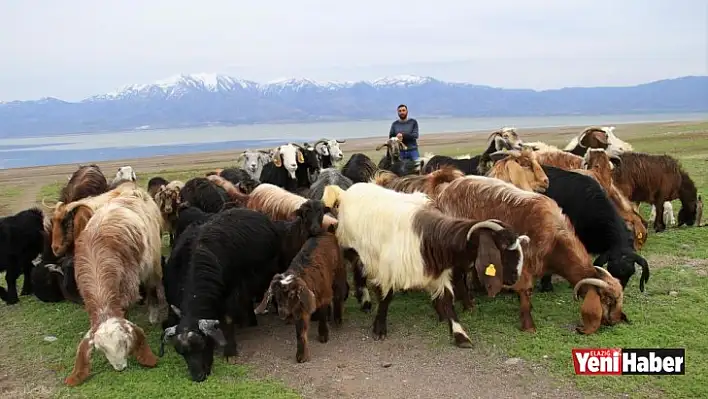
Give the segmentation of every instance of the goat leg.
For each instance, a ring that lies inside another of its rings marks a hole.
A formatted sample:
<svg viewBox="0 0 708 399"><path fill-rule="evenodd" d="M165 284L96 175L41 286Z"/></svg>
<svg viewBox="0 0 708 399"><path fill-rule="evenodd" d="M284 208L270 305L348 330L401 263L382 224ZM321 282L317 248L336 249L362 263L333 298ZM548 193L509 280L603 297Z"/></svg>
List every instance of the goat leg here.
<svg viewBox="0 0 708 399"><path fill-rule="evenodd" d="M515 284L516 291L519 297L520 303L520 311L521 331L534 332L536 331L534 322L531 314L532 306L530 298L533 292L533 282L530 276L526 273L522 273L521 280Z"/></svg>
<svg viewBox="0 0 708 399"><path fill-rule="evenodd" d="M553 290L552 277L552 273L548 273L543 275L543 276L540 280L538 288L539 292L552 292Z"/></svg>
<svg viewBox="0 0 708 399"><path fill-rule="evenodd" d="M458 317L454 309L454 300L453 294L449 289L445 288L443 294L442 294L433 300L433 306L438 314L440 320L448 320L449 331L455 342L458 347L468 348L472 347L472 343L469 337L459 322Z"/></svg>
<svg viewBox="0 0 708 399"><path fill-rule="evenodd" d="M379 302L376 315L373 326L374 340L384 340L387 335L387 318L388 308L393 297L393 291L388 291L384 297L379 287L377 287L376 292Z"/></svg>
<svg viewBox="0 0 708 399"><path fill-rule="evenodd" d="M235 334L234 321L232 317L228 316L224 317L224 322L225 320L223 332L226 340L226 344L223 351L225 357L227 362L232 365L237 363L238 349L237 344L235 338Z"/></svg>
<svg viewBox="0 0 708 399"><path fill-rule="evenodd" d="M361 310L366 313L369 313L372 309L372 304L368 288L367 287L367 280L363 273L363 265L359 257L358 256L351 262L354 282L355 286L355 296L357 300L361 305Z"/></svg>
<svg viewBox="0 0 708 399"><path fill-rule="evenodd" d="M318 334L319 341L322 343L326 343L329 339L329 335L328 316L330 312L332 305L325 305L316 312L319 313Z"/></svg>
<svg viewBox="0 0 708 399"><path fill-rule="evenodd" d="M657 233L664 231L666 228L663 218L664 212L664 203L663 199L659 199L655 201L654 205L656 209L656 214L654 222L654 228Z"/></svg>
<svg viewBox="0 0 708 399"><path fill-rule="evenodd" d="M33 293L33 289L31 275L32 270L34 266L31 259L26 259L23 265L23 276L24 276L22 289L20 293L22 296L26 295L30 295Z"/></svg>
<svg viewBox="0 0 708 399"><path fill-rule="evenodd" d="M298 363L306 362L310 360L310 354L308 344L308 334L310 318L310 314L304 312L296 321L295 325L296 329L297 346L296 359Z"/></svg>
<svg viewBox="0 0 708 399"><path fill-rule="evenodd" d="M19 276L18 270L12 265L6 272L6 277L7 289L6 294L4 299L8 305L12 305L18 303L19 299L17 293L17 288L16 281Z"/></svg>
<svg viewBox="0 0 708 399"><path fill-rule="evenodd" d="M459 298L465 311L472 311L475 306L474 301L471 299L467 285L467 272L464 270L456 267L453 271L453 279L454 293L456 298ZM440 322L444 320L443 315L444 314L438 313Z"/></svg>

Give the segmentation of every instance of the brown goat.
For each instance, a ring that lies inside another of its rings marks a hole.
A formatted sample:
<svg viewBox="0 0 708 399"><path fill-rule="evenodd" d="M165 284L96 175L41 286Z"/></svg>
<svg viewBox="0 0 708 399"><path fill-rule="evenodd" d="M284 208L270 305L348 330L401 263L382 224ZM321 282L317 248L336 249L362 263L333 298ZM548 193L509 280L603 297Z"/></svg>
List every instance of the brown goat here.
<svg viewBox="0 0 708 399"><path fill-rule="evenodd" d="M577 169L572 171L590 176L597 181L604 189L615 206L619 214L633 233L634 239L634 247L637 251L641 249L647 240L647 223L632 205L630 201L619 190L613 182L612 177L612 171L615 167L614 164L622 161L614 155L608 155L604 150L591 148L586 153L583 160L583 169Z"/></svg>
<svg viewBox="0 0 708 399"><path fill-rule="evenodd" d="M538 151L536 154L536 158L539 163L543 165L551 166L566 170L577 169L581 169L582 167L583 158L565 151Z"/></svg>
<svg viewBox="0 0 708 399"><path fill-rule="evenodd" d="M463 172L451 165L443 165L438 169L426 175L410 175L399 177L393 173L388 171L382 170L377 171L371 182L386 188L399 192L410 193L418 191L430 195L435 195L437 187L441 184L450 182L456 179L464 177Z"/></svg>
<svg viewBox="0 0 708 399"><path fill-rule="evenodd" d="M588 149L607 149L609 145L609 141L608 133L603 128L597 127L588 127L581 132L577 137L573 138L565 148L566 151L576 155L582 156L586 153Z"/></svg>
<svg viewBox="0 0 708 399"><path fill-rule="evenodd" d="M108 183L105 176L96 164L81 166L73 173L66 186L63 187L59 195L59 202L68 203L88 197L96 196L108 191Z"/></svg>
<svg viewBox="0 0 708 399"><path fill-rule="evenodd" d="M334 325L341 326L344 303L348 296L349 289L342 251L333 232L335 228L332 226L328 232L309 238L302 247L285 272L274 276L264 298L255 310L256 314L264 314L268 304L274 296L278 304L278 312L282 319L295 321L297 346L296 359L298 363L310 361L310 353L308 343L308 334L311 315L317 311L319 322L318 330L319 342L326 343L329 339L329 329L327 321L332 311Z"/></svg>
<svg viewBox="0 0 708 399"><path fill-rule="evenodd" d="M583 326L578 326L577 331L584 334L593 334L602 324L612 325L628 319L622 311L623 291L619 281L602 268L594 267L590 256L576 235L570 220L553 200L541 194L522 190L498 179L480 176L469 176L449 183L435 200L436 206L444 212L452 216L477 220L498 219L510 225L515 232L529 236L532 243L525 253L522 276L511 288L519 294L521 330L535 332L535 326L532 318L530 297L533 290L533 279L541 277L548 272L558 274L575 286L577 292L583 292L585 298L581 310ZM588 291L586 285L592 286Z"/></svg>
<svg viewBox="0 0 708 399"><path fill-rule="evenodd" d="M637 203L644 202L654 205L656 209L656 217L654 223L655 232L665 231L666 227L663 219L664 207L664 202L680 199L682 206L678 214L677 227L685 224L691 226L695 224L697 209L697 190L694 183L675 158L668 155L657 155L634 152L627 152L617 155L622 160L613 170L613 180L618 189L631 201Z"/></svg>
<svg viewBox="0 0 708 399"><path fill-rule="evenodd" d="M127 357L133 354L141 365L151 367L156 365L157 359L152 352L142 329L126 319L126 311L140 299L139 286L144 282L146 289L150 323L155 324L159 322L159 310L165 303L160 256L161 246L160 234L161 220L159 210L151 197L145 192L136 189L132 194L112 199L94 213L76 242L75 255L75 273L77 285L90 319L90 328L78 345L74 368L64 382L72 387L84 381L90 373L90 358L92 350L96 348L103 352L115 370L122 371L127 365Z"/></svg>
<svg viewBox="0 0 708 399"><path fill-rule="evenodd" d="M136 183L131 181L127 181L114 189L93 197L88 197L69 203L59 202L53 206L54 211L51 222L52 231L51 236L51 246L55 256L61 256L72 249L75 241L88 222L94 211L112 199L124 195L132 195L133 190L137 189Z"/></svg>
<svg viewBox="0 0 708 399"><path fill-rule="evenodd" d="M266 183L260 183L251 193L246 204L246 208L266 214L274 221L282 221L295 219L297 209L309 199L290 192L280 187ZM322 227L326 229L337 223L336 219L328 214L324 216Z"/></svg>
<svg viewBox="0 0 708 399"><path fill-rule="evenodd" d="M183 182L178 180L174 180L165 185L161 185L159 189L155 193L153 197L161 213L166 229L172 234L174 234L175 225L178 215L178 209L180 208L181 200L180 194L181 190L184 186Z"/></svg>
<svg viewBox="0 0 708 399"><path fill-rule="evenodd" d="M487 172L487 176L496 178L510 183L526 191L544 192L549 186L549 180L542 168L536 157L536 153L528 149L520 151L501 151L490 154L490 157L494 164L491 169Z"/></svg>

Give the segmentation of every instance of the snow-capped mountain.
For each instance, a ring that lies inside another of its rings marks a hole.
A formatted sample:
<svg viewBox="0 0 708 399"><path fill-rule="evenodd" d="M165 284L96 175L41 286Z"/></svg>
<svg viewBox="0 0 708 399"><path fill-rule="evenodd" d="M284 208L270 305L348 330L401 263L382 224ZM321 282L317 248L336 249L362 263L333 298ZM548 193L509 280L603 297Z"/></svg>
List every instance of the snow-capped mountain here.
<svg viewBox="0 0 708 399"><path fill-rule="evenodd" d="M263 94L278 94L285 91L298 92L304 90L312 90L329 91L350 88L357 84L360 84L376 88L399 87L407 87L434 82L443 83L432 78L412 75L401 75L381 78L369 81L345 82L327 81L323 82L304 78L285 78L274 80L264 83L240 79L225 75L209 73L199 73L195 74L180 74L148 84L135 84L126 86L115 91L91 97L83 101L101 101L132 98L144 98L156 96L171 99L179 98L193 92L227 93L231 92L246 91Z"/></svg>
<svg viewBox="0 0 708 399"><path fill-rule="evenodd" d="M684 77L627 87L568 88L557 90L537 91L525 89L506 89L463 83L447 82L426 76L402 75L385 77L368 81L324 82L303 78L287 78L261 83L220 74L195 73L177 75L151 83L132 84L108 93L92 96L78 102L67 102L56 98L0 103L0 138L86 132L129 130L151 128L169 128L275 122L296 122L371 119L389 119L395 115L395 106L406 103L415 117L465 117L615 114L708 111L708 77Z"/></svg>

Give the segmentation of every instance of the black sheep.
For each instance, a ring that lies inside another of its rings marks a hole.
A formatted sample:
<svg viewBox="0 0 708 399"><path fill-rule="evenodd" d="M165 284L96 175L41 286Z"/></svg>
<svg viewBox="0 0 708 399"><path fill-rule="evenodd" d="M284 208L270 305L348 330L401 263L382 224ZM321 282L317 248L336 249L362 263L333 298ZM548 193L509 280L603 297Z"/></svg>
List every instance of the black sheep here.
<svg viewBox="0 0 708 399"><path fill-rule="evenodd" d="M217 212L206 212L199 208L187 203L181 203L178 209L178 215L175 224L175 228L173 245L176 246L176 243L180 235L194 222L202 222L208 219ZM229 204L227 202L223 205Z"/></svg>
<svg viewBox="0 0 708 399"><path fill-rule="evenodd" d="M599 255L593 263L597 266L602 266L606 264L610 274L618 279L624 288L635 271L635 262L643 267L640 279L640 291L644 292L644 285L650 276L647 261L634 251L633 237L628 227L619 215L615 207L599 183L592 178L588 176L554 167L543 165L542 167L549 179L550 184L544 194L555 201L569 218L579 239L589 253ZM551 275L545 275L541 281L541 292L552 290Z"/></svg>
<svg viewBox="0 0 708 399"><path fill-rule="evenodd" d="M33 291L31 273L34 266L33 260L38 257L43 250L45 237L44 216L41 210L35 207L20 212L14 215L0 218L0 272L6 272L7 290L0 286L0 299L11 305L19 302L16 284L17 279L22 273L24 276L23 286L20 295L30 295Z"/></svg>

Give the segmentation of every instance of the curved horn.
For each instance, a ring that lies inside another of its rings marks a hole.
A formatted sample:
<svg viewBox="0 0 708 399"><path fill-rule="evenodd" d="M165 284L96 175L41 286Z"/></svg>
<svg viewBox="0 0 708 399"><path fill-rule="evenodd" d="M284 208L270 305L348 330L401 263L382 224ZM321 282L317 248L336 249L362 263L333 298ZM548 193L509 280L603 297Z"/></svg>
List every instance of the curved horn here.
<svg viewBox="0 0 708 399"><path fill-rule="evenodd" d="M43 196L41 203L42 201L42 205L49 209L55 210L57 206L58 206L59 202L57 202L52 206L46 204L45 199Z"/></svg>
<svg viewBox="0 0 708 399"><path fill-rule="evenodd" d="M388 141L384 143L385 144L380 145L375 148L376 151L379 151L381 148L390 146L390 144Z"/></svg>
<svg viewBox="0 0 708 399"><path fill-rule="evenodd" d="M337 143L342 144L346 143L346 140L343 140L335 139Z"/></svg>
<svg viewBox="0 0 708 399"><path fill-rule="evenodd" d="M584 285L592 285L604 289L609 289L609 284L601 279L595 278L585 278L580 281L575 285L574 290L574 297L576 300L579 299L578 294L579 289Z"/></svg>
<svg viewBox="0 0 708 399"><path fill-rule="evenodd" d="M615 278L607 270L603 268L598 266L593 266L596 268L597 272L601 273L603 275L608 278Z"/></svg>
<svg viewBox="0 0 708 399"><path fill-rule="evenodd" d="M472 233L477 230L481 228L488 228L494 231L499 231L504 229L504 227L500 225L498 220L493 219L489 219L475 224L471 227L467 234L467 240L469 240Z"/></svg>
<svg viewBox="0 0 708 399"><path fill-rule="evenodd" d="M325 143L325 144L330 140L322 138L324 139L320 139L316 141L313 145L314 146L316 146L321 143Z"/></svg>
<svg viewBox="0 0 708 399"><path fill-rule="evenodd" d="M502 132L501 129L496 131L495 131L491 133L488 137L487 141L489 142L493 137L497 136L501 137L502 136Z"/></svg>
<svg viewBox="0 0 708 399"><path fill-rule="evenodd" d="M178 308L174 305L170 305L173 311L178 317L182 317L180 309Z"/></svg>

